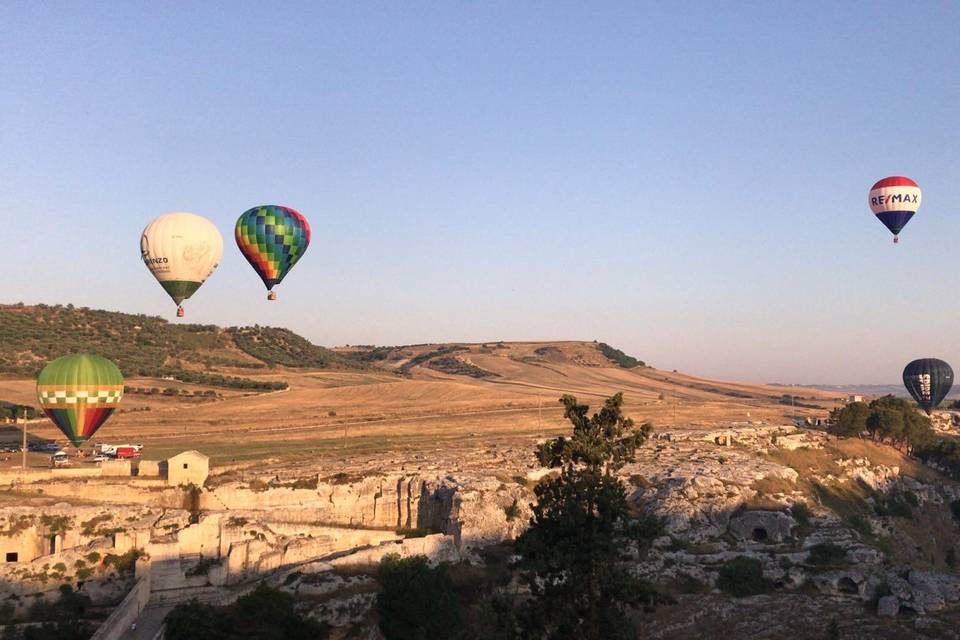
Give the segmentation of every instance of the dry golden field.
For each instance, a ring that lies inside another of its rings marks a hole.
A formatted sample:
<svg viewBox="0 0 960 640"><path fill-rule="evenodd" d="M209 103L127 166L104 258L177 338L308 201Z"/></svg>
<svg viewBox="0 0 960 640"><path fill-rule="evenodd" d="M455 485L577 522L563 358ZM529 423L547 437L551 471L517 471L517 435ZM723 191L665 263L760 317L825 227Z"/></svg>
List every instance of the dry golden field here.
<svg viewBox="0 0 960 640"><path fill-rule="evenodd" d="M289 381L289 390L264 393L222 391L220 400L126 394L118 411L97 434L95 441L144 443L146 458L159 458L188 447L210 453L215 464L264 456L302 456L334 451L339 455L393 447L414 448L442 443L469 448L470 440L525 441L566 430L557 399L567 392L594 406L616 391L624 392L626 413L639 422L651 420L659 431L682 427L705 428L760 420L775 424L788 423L791 416L824 416L836 403L838 394L809 389L722 382L650 368L624 369L608 361L591 342L460 344L452 357L494 375L481 378L445 373L423 365L412 366L404 376L396 371L416 356L435 350L442 345L423 345L399 348L391 357L364 371L320 371L277 369L261 375L247 371L223 373ZM0 399L35 404L33 380L0 380ZM128 386L198 389L203 387L164 380L128 379ZM65 442L52 424L40 420L29 425L31 435ZM793 407L780 401L784 393L803 397L797 401L820 408ZM19 436L10 424L2 437L11 442Z"/></svg>

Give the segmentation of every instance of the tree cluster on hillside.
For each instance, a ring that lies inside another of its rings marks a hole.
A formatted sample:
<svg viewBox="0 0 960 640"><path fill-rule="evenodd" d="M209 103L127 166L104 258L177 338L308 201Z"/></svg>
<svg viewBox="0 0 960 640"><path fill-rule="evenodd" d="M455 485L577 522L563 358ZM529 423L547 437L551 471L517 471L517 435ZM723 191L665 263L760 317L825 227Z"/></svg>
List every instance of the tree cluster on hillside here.
<svg viewBox="0 0 960 640"><path fill-rule="evenodd" d="M176 607L165 618L165 639L170 640L242 640L254 639L271 640L322 640L328 636L328 630L326 626L303 616L295 610L294 596L267 586L261 582L254 591L238 599L234 604L224 607L216 607L194 600Z"/></svg>
<svg viewBox="0 0 960 640"><path fill-rule="evenodd" d="M626 354L624 352L609 345L602 342L598 344L598 348L605 357L624 368L646 367L644 362Z"/></svg>
<svg viewBox="0 0 960 640"><path fill-rule="evenodd" d="M270 391L287 389L289 385L283 381L257 380L235 376L227 376L219 374L213 374L183 369L162 368L154 370L140 370L139 375L147 377L162 378L168 378L183 382L230 389Z"/></svg>
<svg viewBox="0 0 960 640"><path fill-rule="evenodd" d="M0 400L0 420L5 420L21 419L25 416L28 420L36 418L43 414L40 410L32 406L22 405Z"/></svg>
<svg viewBox="0 0 960 640"><path fill-rule="evenodd" d="M253 327L229 328L228 332L237 346L246 353L269 365L278 365L296 368L322 368L351 366L348 359L328 349L315 345L292 331L283 328L261 327L257 325Z"/></svg>
<svg viewBox="0 0 960 640"><path fill-rule="evenodd" d="M160 317L62 306L0 305L0 373L34 377L48 361L69 353L92 352L114 361L126 376L147 375L168 366L168 359L179 359L209 367L217 366L255 368L271 365L306 368L347 367L358 366L345 357L316 345L286 329L255 327L222 329L213 325L171 324ZM235 347L257 359L260 363L214 355L210 351L221 351Z"/></svg>
<svg viewBox="0 0 960 640"><path fill-rule="evenodd" d="M828 427L828 432L840 438L861 437L866 434L875 441L891 444L896 447L911 450L929 445L934 439L934 433L929 419L918 412L913 404L903 399L888 395L872 401L868 404L861 402L853 402L831 412Z"/></svg>
<svg viewBox="0 0 960 640"><path fill-rule="evenodd" d="M500 377L500 375L477 366L460 359L454 356L442 356L433 359L428 362L426 366L434 370L454 375L464 375L476 378L483 378Z"/></svg>
<svg viewBox="0 0 960 640"><path fill-rule="evenodd" d="M400 373L407 374L414 367L426 363L432 359L454 353L460 351L468 350L465 347L457 345L447 345L434 350L428 351L415 356L403 364L399 369Z"/></svg>

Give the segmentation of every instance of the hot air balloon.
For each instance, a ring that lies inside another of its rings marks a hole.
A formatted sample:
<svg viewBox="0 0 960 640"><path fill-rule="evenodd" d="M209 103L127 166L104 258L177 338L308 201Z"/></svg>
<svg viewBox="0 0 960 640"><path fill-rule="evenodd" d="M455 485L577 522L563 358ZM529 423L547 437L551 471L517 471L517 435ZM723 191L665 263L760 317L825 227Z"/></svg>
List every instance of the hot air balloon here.
<svg viewBox="0 0 960 640"><path fill-rule="evenodd" d="M276 300L276 293L272 290L275 285L279 284L303 255L309 245L311 234L310 225L304 216L295 210L287 207L272 205L253 207L241 215L236 223L235 234L238 247L262 280L268 291L268 300Z"/></svg>
<svg viewBox="0 0 960 640"><path fill-rule="evenodd" d="M937 407L951 389L953 381L953 371L949 364L941 360L933 358L925 358L912 361L905 368L903 372L903 383L911 395L928 415Z"/></svg>
<svg viewBox="0 0 960 640"><path fill-rule="evenodd" d="M869 192L868 201L871 209L876 216L894 235L894 244L899 241L898 234L917 211L921 203L921 190L914 181L906 177L892 176L883 179L875 183Z"/></svg>
<svg viewBox="0 0 960 640"><path fill-rule="evenodd" d="M152 221L144 230L140 242L143 261L178 306L177 317L183 317L184 312L180 302L192 296L217 267L223 252L223 239L215 225L204 217L190 213L166 213Z"/></svg>
<svg viewBox="0 0 960 640"><path fill-rule="evenodd" d="M61 357L47 364L38 376L37 387L38 400L45 413L66 436L74 446L78 447L88 440L111 415L122 398L124 383L120 370L113 362L97 355L87 354L76 354Z"/></svg>

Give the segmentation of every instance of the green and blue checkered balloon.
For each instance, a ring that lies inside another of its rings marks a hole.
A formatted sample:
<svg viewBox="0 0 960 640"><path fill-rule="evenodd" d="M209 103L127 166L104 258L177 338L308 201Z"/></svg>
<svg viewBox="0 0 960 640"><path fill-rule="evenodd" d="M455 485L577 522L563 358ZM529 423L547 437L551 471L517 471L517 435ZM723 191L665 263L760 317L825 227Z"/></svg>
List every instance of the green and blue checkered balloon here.
<svg viewBox="0 0 960 640"><path fill-rule="evenodd" d="M291 208L274 205L265 205L252 208L241 215L236 224L235 235L238 247L271 293L268 299L275 299L275 295L272 291L273 287L280 283L305 252L310 242L311 230L308 222L302 214Z"/></svg>

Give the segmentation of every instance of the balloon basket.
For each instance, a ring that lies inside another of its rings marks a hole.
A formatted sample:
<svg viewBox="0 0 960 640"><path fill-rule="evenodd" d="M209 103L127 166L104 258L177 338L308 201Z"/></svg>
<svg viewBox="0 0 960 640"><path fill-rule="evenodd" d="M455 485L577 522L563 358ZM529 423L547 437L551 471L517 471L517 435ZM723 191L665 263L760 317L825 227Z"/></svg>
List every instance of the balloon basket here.
<svg viewBox="0 0 960 640"><path fill-rule="evenodd" d="M271 291L268 294L267 298L269 301L273 301L277 300L277 295L275 292Z"/></svg>
<svg viewBox="0 0 960 640"><path fill-rule="evenodd" d="M895 234L893 241L894 244L898 244L899 242L899 237L896 235Z"/></svg>
<svg viewBox="0 0 960 640"><path fill-rule="evenodd" d="M183 308L182 307L178 307L176 314L177 317L180 318L184 317L185 313Z"/></svg>

